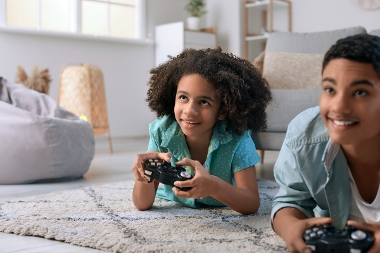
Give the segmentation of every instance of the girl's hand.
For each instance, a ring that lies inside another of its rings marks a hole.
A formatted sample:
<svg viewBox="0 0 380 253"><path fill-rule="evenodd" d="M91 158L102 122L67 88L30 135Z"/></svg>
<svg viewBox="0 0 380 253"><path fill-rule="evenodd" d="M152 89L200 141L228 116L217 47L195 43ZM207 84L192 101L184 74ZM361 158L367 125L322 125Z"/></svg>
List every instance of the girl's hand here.
<svg viewBox="0 0 380 253"><path fill-rule="evenodd" d="M376 224L372 224L363 222L358 222L351 220L350 219L347 223L347 225L350 225L365 232L372 232L374 236L375 241L373 245L367 253L373 253L380 252L380 225Z"/></svg>
<svg viewBox="0 0 380 253"><path fill-rule="evenodd" d="M157 159L164 160L168 162L170 162L171 154L169 153L159 153L155 151L151 151L146 153L136 155L134 167L133 165L132 170L136 180L145 184L148 184L148 180L144 177L144 165L146 160L153 159Z"/></svg>
<svg viewBox="0 0 380 253"><path fill-rule="evenodd" d="M193 198L198 199L198 198L210 196L215 187L214 186L214 176L210 175L206 169L201 165L199 161L192 160L185 157L182 161L176 163L176 165L185 165L190 166L194 168L195 174L194 178L190 180L186 181L178 181L174 183L174 185L181 188L184 187L192 187L192 189L188 191L182 191L175 187L172 188L173 192L174 192L175 196L185 198Z"/></svg>

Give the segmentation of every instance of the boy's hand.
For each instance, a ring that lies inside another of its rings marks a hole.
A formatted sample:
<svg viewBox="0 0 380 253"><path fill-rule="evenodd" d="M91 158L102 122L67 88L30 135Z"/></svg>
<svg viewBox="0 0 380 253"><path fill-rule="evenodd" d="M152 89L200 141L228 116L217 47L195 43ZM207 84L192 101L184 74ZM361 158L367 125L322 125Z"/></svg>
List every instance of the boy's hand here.
<svg viewBox="0 0 380 253"><path fill-rule="evenodd" d="M371 248L367 253L373 253L380 252L380 225L376 224L372 224L363 222L358 222L350 220L347 223L347 225L350 225L365 232L372 232L374 236L375 241L372 247Z"/></svg>
<svg viewBox="0 0 380 253"><path fill-rule="evenodd" d="M198 199L198 198L210 196L212 191L214 187L214 177L208 173L208 171L201 165L199 161L192 160L185 157L182 161L176 163L176 165L185 165L190 166L195 170L195 175L193 179L186 181L178 181L174 183L174 185L181 188L184 187L192 187L192 189L188 191L182 191L175 187L172 188L173 192L174 192L175 196L185 198L193 198Z"/></svg>
<svg viewBox="0 0 380 253"><path fill-rule="evenodd" d="M148 180L144 177L144 165L146 160L151 159L159 159L164 160L168 162L170 162L171 154L169 153L159 153L155 151L151 151L146 153L136 155L135 162L134 166L132 167L132 171L137 181L147 184Z"/></svg>
<svg viewBox="0 0 380 253"><path fill-rule="evenodd" d="M328 223L332 223L332 219L324 217L320 217L316 218L311 218L307 219L295 220L292 222L287 224L287 227L282 229L280 235L286 243L287 249L288 247L289 252L294 253L312 253L311 249L307 247L303 239L303 233L308 229L315 226L320 226Z"/></svg>

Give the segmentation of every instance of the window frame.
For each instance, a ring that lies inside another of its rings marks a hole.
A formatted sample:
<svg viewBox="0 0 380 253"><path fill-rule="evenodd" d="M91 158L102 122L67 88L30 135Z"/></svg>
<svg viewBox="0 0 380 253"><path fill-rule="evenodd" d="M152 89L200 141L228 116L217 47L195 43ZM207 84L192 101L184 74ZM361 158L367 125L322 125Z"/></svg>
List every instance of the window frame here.
<svg viewBox="0 0 380 253"><path fill-rule="evenodd" d="M112 36L110 36L110 18L108 15L107 28L107 35L103 36L87 34L82 34L82 4L83 0L69 0L71 5L70 28L68 32L61 31L47 30L40 29L41 19L40 13L38 11L38 23L37 28L33 28L10 26L6 25L6 0L0 0L0 31L6 32L17 33L37 34L44 35L59 36L77 38L93 39L100 40L124 42L131 42L135 44L153 44L148 38L144 37L146 30L146 16L145 9L146 0L136 0L135 9L136 7L135 30L135 34L136 38L127 38ZM110 4L115 4L124 6L128 6L125 4L111 3L110 0L90 0L88 1L108 3L108 12L109 14ZM40 4L41 0L38 0L38 9Z"/></svg>

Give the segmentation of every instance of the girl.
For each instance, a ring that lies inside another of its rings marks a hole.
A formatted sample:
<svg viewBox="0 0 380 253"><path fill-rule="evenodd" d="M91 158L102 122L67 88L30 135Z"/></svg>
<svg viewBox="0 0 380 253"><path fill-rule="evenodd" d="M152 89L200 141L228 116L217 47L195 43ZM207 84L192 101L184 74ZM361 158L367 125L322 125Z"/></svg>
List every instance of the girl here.
<svg viewBox="0 0 380 253"><path fill-rule="evenodd" d="M257 131L264 130L266 126L266 115L265 110L272 97L268 83L251 63L227 53L223 53L219 48L199 50L186 49L182 53L156 68L151 70L147 102L149 106L157 115L158 119L149 125L150 141L147 153L137 155L132 170L136 179L133 194L133 200L136 207L140 210L149 209L154 202L155 196L178 202L189 207L196 208L202 206L227 206L243 214L249 214L257 212L260 204L254 165L261 161L250 135L251 131ZM162 159L177 165L183 165L194 176L193 180L176 182L176 187L165 185L158 189L159 181L149 184L144 177L143 165L147 159ZM188 192L180 191L177 187L192 187Z"/></svg>

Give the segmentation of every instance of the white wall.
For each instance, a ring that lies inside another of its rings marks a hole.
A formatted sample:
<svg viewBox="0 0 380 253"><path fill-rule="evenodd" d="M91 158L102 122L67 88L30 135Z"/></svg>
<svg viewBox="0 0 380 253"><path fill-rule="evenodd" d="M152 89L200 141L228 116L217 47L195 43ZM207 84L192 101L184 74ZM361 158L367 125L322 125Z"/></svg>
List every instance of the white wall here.
<svg viewBox="0 0 380 253"><path fill-rule="evenodd" d="M360 26L366 28L367 32L376 29L380 29L380 9L374 10L363 10L357 7L349 0L292 0L293 22L293 32L309 32L340 29L349 27Z"/></svg>
<svg viewBox="0 0 380 253"><path fill-rule="evenodd" d="M50 90L50 96L57 100L61 67L66 63L83 63L94 64L100 67L104 76L110 128L112 137L125 136L148 136L148 125L156 118L147 106L145 100L148 87L146 84L149 79L149 70L154 67L154 45L144 45L107 41L92 40L24 34L19 34L0 32L0 76L13 81L18 65L22 66L29 75L34 65L38 65L40 69L49 68L52 79ZM154 38L153 34L148 35L154 31L154 25L185 20L187 15L183 9L187 1L181 0L146 0L147 18L147 37Z"/></svg>
<svg viewBox="0 0 380 253"><path fill-rule="evenodd" d="M222 49L223 51L230 52L234 54L239 56L243 55L242 51L243 47L242 40L244 35L243 30L243 0L206 0L206 6L207 10L205 26L208 27L217 27L217 36L218 44Z"/></svg>
<svg viewBox="0 0 380 253"><path fill-rule="evenodd" d="M83 63L94 64L100 67L104 76L110 129L113 136L147 135L148 125L154 118L145 104L144 99L147 88L146 83L149 77L149 69L153 67L153 58L154 50L153 45L139 45L114 42L57 37L51 37L35 35L17 34L0 32L0 62L1 76L13 82L18 65L22 66L29 75L33 66L38 65L40 69L49 68L52 79L50 90L50 96L57 100L58 94L60 68L66 63Z"/></svg>

